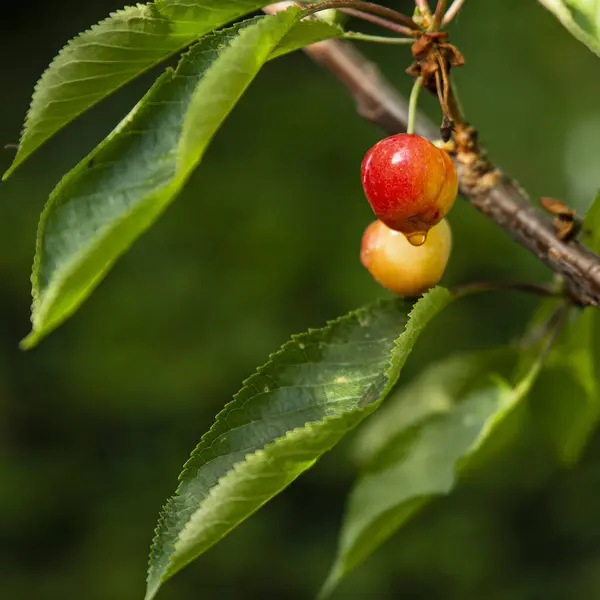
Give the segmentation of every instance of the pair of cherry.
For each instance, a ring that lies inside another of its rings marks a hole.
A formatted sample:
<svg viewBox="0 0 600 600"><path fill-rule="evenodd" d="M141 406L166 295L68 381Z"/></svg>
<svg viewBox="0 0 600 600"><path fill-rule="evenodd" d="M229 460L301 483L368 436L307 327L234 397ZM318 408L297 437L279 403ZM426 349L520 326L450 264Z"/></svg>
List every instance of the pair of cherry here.
<svg viewBox="0 0 600 600"><path fill-rule="evenodd" d="M362 164L362 180L364 191L378 220L368 226L362 238L361 261L380 284L401 296L417 296L438 283L443 274L449 258L452 240L450 227L444 218L454 203L458 190L458 179L455 166L447 152L439 148L423 137L413 134L400 134L383 139L367 152Z"/></svg>

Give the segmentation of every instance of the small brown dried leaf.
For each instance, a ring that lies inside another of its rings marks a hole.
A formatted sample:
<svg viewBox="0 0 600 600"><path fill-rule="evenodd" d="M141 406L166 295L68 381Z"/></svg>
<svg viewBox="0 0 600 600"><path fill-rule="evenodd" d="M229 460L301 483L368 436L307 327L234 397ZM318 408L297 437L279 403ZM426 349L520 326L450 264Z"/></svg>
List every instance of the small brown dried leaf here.
<svg viewBox="0 0 600 600"><path fill-rule="evenodd" d="M424 58L431 47L434 41L430 36L426 35L422 35L412 44L411 48L413 56L415 59L419 60Z"/></svg>
<svg viewBox="0 0 600 600"><path fill-rule="evenodd" d="M558 199L547 197L540 198L540 202L543 208L552 214L558 216L575 218L576 212L568 207L563 201Z"/></svg>
<svg viewBox="0 0 600 600"><path fill-rule="evenodd" d="M565 221L557 217L554 219L554 223L556 230L557 237L562 241L566 241L573 238L575 234L576 224L574 221Z"/></svg>
<svg viewBox="0 0 600 600"><path fill-rule="evenodd" d="M463 54L454 46L450 44L444 44L443 47L445 51L445 57L451 67L459 67L465 65L465 59Z"/></svg>
<svg viewBox="0 0 600 600"><path fill-rule="evenodd" d="M418 62L414 62L406 69L406 73L414 77L419 77L421 74L421 66Z"/></svg>

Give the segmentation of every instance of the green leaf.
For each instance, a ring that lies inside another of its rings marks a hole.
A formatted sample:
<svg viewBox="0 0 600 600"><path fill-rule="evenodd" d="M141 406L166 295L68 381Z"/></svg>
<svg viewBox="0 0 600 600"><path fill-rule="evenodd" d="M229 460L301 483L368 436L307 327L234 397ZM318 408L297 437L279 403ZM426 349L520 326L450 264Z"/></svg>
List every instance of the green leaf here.
<svg viewBox="0 0 600 600"><path fill-rule="evenodd" d="M586 241L590 249L597 253L600 253L600 193L599 191L585 216L583 224L583 230L588 239Z"/></svg>
<svg viewBox="0 0 600 600"><path fill-rule="evenodd" d="M365 466L388 445L394 440L399 433L419 425L430 418L447 414L466 396L473 391L490 383L492 373L508 378L516 365L516 349L507 347L463 355L455 355L431 365L407 386L401 388L387 401L385 406L362 427L353 444L352 453L358 465Z"/></svg>
<svg viewBox="0 0 600 600"><path fill-rule="evenodd" d="M411 385L399 393L367 426L358 439L358 455L365 466L350 495L340 538L337 557L321 593L321 597L328 596L344 577L370 555L413 515L434 497L447 494L455 487L459 472L470 467L479 460L478 455L497 433L501 426L528 392L539 369L537 362L514 388L498 372L510 372L516 362L516 350L506 350L454 358L432 366Z"/></svg>
<svg viewBox="0 0 600 600"><path fill-rule="evenodd" d="M570 33L576 38L588 46L588 48L600 56L600 0L539 0L545 7L553 13Z"/></svg>
<svg viewBox="0 0 600 600"><path fill-rule="evenodd" d="M551 354L547 365L535 386L532 405L535 415L535 421L548 438L558 460L567 466L571 466L577 462L596 427L600 416L600 399L598 395L593 349L594 324L597 308L590 307L585 309L573 309L564 337Z"/></svg>
<svg viewBox="0 0 600 600"><path fill-rule="evenodd" d="M313 19L298 22L287 34L271 54L270 59L273 59L291 52L308 45L331 38L340 37L344 34L344 30L336 24L331 24L318 18L311 18Z"/></svg>
<svg viewBox="0 0 600 600"><path fill-rule="evenodd" d="M23 342L23 347L31 347L74 312L91 293L115 261L159 216L182 188L201 158L211 139L267 59L280 52L279 43L288 51L320 36L340 35L341 29L319 22L298 22L299 8L252 20L204 38L183 57L176 71L168 70L116 129L87 157L65 176L52 193L41 218L32 278L33 289L32 332Z"/></svg>
<svg viewBox="0 0 600 600"><path fill-rule="evenodd" d="M53 60L36 85L24 126L19 148L13 163L3 177L8 177L31 153L73 119L132 79L181 50L212 30L262 7L269 2L250 0L158 0L155 2L128 7L115 13L70 41Z"/></svg>
<svg viewBox="0 0 600 600"><path fill-rule="evenodd" d="M151 553L146 600L154 598L161 584L184 566L204 552L314 464L318 458L377 408L399 377L401 369L419 334L431 319L450 302L452 296L444 288L436 288L414 304L407 300L388 301L350 313L325 327L293 338L246 382L243 388L218 416L211 430L205 435L185 466L177 492L168 502L159 520Z"/></svg>
<svg viewBox="0 0 600 600"><path fill-rule="evenodd" d="M588 307L583 309L577 308L572 309L564 338L551 354L550 367L541 379L536 389L540 407L538 421L550 437L555 449L559 460L567 465L576 463L591 435L597 427L600 416L600 396L598 388L594 338L598 308ZM584 219L583 228L589 248L596 252L600 252L600 193L589 209Z"/></svg>

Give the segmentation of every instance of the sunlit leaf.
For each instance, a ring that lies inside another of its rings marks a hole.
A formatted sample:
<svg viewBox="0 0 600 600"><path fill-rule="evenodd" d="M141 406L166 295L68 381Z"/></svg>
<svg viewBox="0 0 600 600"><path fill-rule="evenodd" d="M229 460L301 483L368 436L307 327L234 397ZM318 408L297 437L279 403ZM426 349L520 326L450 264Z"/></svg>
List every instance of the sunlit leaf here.
<svg viewBox="0 0 600 600"><path fill-rule="evenodd" d="M112 14L106 19L71 40L57 55L36 85L29 111L26 118L18 151L6 177L42 144L73 119L132 79L181 50L212 30L255 10L268 3L253 0L158 0L151 3L127 7Z"/></svg>
<svg viewBox="0 0 600 600"><path fill-rule="evenodd" d="M153 598L164 581L204 552L314 464L317 459L377 408L399 377L400 371L418 336L427 324L450 301L451 295L443 288L435 288L415 304L407 300L388 301L352 313L324 327L293 338L246 382L243 388L218 416L211 430L205 434L184 469L176 494L167 504L160 518L151 554L148 582L147 600Z"/></svg>
<svg viewBox="0 0 600 600"><path fill-rule="evenodd" d="M116 129L87 157L66 176L53 192L45 208L40 224L32 280L33 285L32 334L23 342L24 347L32 346L74 312L98 284L114 262L158 217L179 192L200 160L213 136L265 62L273 55L281 52L280 45L288 51L314 40L341 34L339 29L321 22L298 22L299 9L293 8L285 13L256 19L204 38L182 58L176 71L168 70Z"/></svg>
<svg viewBox="0 0 600 600"><path fill-rule="evenodd" d="M539 0L542 4L556 16L570 33L576 38L588 46L588 48L600 56L600 0Z"/></svg>

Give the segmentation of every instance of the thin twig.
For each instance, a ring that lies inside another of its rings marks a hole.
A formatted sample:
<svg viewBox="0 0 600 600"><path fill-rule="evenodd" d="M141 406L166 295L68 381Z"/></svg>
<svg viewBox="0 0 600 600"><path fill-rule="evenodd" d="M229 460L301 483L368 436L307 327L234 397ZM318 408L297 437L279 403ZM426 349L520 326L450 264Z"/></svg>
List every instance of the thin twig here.
<svg viewBox="0 0 600 600"><path fill-rule="evenodd" d="M377 15L398 23L406 27L408 31L413 31L418 34L418 26L411 18L393 9L373 3L360 0L325 0L324 2L308 5L306 12L307 16L323 10L349 8L359 10Z"/></svg>
<svg viewBox="0 0 600 600"><path fill-rule="evenodd" d="M449 7L444 16L442 20L442 25L445 26L449 24L456 16L460 11L465 1L466 0L454 0L453 4Z"/></svg>
<svg viewBox="0 0 600 600"><path fill-rule="evenodd" d="M533 361L527 368L526 373L518 382L513 389L513 393L517 397L522 397L529 393L542 369L545 362L565 323L569 308L569 302L565 300L556 310L548 322L547 329L540 340L543 344Z"/></svg>
<svg viewBox="0 0 600 600"><path fill-rule="evenodd" d="M534 368L541 368L558 337L566 321L570 306L569 302L567 301L561 303L551 315L546 325L545 342L541 352L538 354Z"/></svg>
<svg viewBox="0 0 600 600"><path fill-rule="evenodd" d="M530 348L537 345L547 336L549 331L554 328L561 318L566 303L562 302L554 307L553 311L543 321L527 331L524 334L519 341L520 347L524 349Z"/></svg>
<svg viewBox="0 0 600 600"><path fill-rule="evenodd" d="M539 284L531 282L513 281L483 281L481 282L473 282L456 286L451 290L454 295L461 296L477 292L498 291L512 291L528 293L546 297L559 297L564 296L564 292L552 285L546 284Z"/></svg>
<svg viewBox="0 0 600 600"><path fill-rule="evenodd" d="M554 271L565 278L570 294L578 303L600 306L600 258L576 241L562 241L557 238L551 218L533 206L524 190L512 179L489 162L478 145L476 132L465 123L458 122L456 134L459 151L456 157L461 192L474 206L504 229L512 238L530 251ZM328 40L305 47L305 52L318 63L330 70L347 88L356 101L358 114L376 124L389 134L405 132L407 123L408 103L365 57L347 42L340 40ZM435 140L439 135L436 126L419 114L414 128L421 135ZM451 114L458 109L456 99L451 94L449 101ZM279 2L279 7L290 6L292 2ZM264 9L273 12L273 5Z"/></svg>
<svg viewBox="0 0 600 600"><path fill-rule="evenodd" d="M395 32L406 36L411 30L388 19L369 13L354 9L337 9L341 12L348 15L362 20L367 21ZM410 40L414 42L414 39Z"/></svg>

